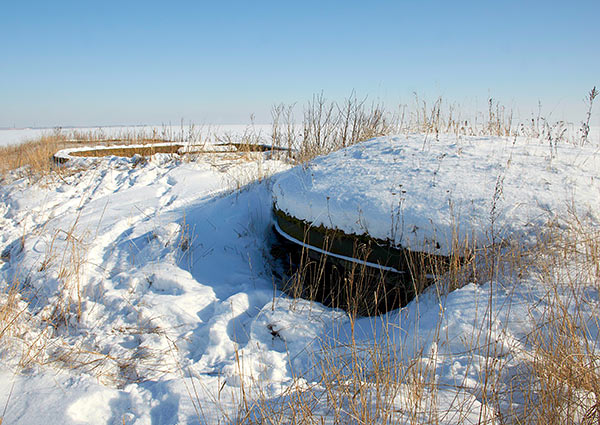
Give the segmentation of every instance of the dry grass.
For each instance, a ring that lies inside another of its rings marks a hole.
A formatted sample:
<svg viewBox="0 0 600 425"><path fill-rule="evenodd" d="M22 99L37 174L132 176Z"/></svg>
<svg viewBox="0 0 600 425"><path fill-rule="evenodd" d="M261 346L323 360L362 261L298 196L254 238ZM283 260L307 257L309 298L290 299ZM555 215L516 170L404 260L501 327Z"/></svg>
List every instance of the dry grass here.
<svg viewBox="0 0 600 425"><path fill-rule="evenodd" d="M0 302L0 342L3 342L17 334L20 321L26 309L25 305L22 302L19 285L19 281L15 281L3 291L2 298Z"/></svg>
<svg viewBox="0 0 600 425"><path fill-rule="evenodd" d="M394 124L394 117L387 112L381 104L375 104L367 105L366 99L359 99L353 94L341 104L326 99L322 93L313 97L303 110L303 118L300 127L295 123L295 105L278 105L272 108L272 133L270 139L273 145L285 147L294 153L294 161L301 163L305 162L316 156L330 152L370 138L393 133L398 128Z"/></svg>
<svg viewBox="0 0 600 425"><path fill-rule="evenodd" d="M539 300L540 307L532 310L532 319L535 325L526 342L530 350L525 354L527 379L516 389L524 400L523 407L513 414L523 424L550 424L559 423L598 424L600 420L600 305L597 300L600 287L600 232L591 224L582 222L574 215L569 222L569 228L553 228L541 245L537 247L534 269L546 287Z"/></svg>
<svg viewBox="0 0 600 425"><path fill-rule="evenodd" d="M96 131L82 132L76 130L70 131L64 131L59 128L35 140L27 141L19 145L0 147L0 178L6 177L7 173L14 170L19 170L19 175L37 178L55 173L61 174L68 171L63 168L59 167L54 159L54 154L62 149L77 147L82 145L89 146L109 146L113 144L150 144L162 142L170 142L170 139L154 137L149 137L143 132L124 133L121 137L108 137L100 130ZM91 156L102 156L111 154L109 151L98 151L90 150L85 153ZM142 154L160 152L165 148L156 147L143 150ZM112 154L121 154L129 157L138 152L131 153L126 149Z"/></svg>
<svg viewBox="0 0 600 425"><path fill-rule="evenodd" d="M394 134L420 133L425 135L426 142L437 139L440 134L452 134L458 136L501 136L506 137L523 136L547 141L551 147L561 143L579 144L588 140L589 128L589 121L594 100L598 92L594 89L587 95L588 113L580 128L573 124L562 121L552 122L543 117L541 104L536 116L529 119L517 119L512 110L503 106L496 100L489 97L486 110L467 115L462 115L460 106L446 101L440 97L429 103L415 94L413 103L400 105L398 109L389 109L380 103L368 103L366 98L360 100L354 93L342 102L328 101L322 94L316 95L304 106L279 104L272 108L272 132L269 141L274 145L290 148L295 163L303 163L313 158L373 137ZM297 115L302 117L298 124Z"/></svg>
<svg viewBox="0 0 600 425"><path fill-rule="evenodd" d="M74 167L64 167L65 159L54 156L59 150L84 146L90 148L69 153L74 157L98 157L113 156L132 157L136 154L146 158L158 153L171 154L185 162L206 161L220 169L226 169L237 162L256 162L260 168L265 159L284 158L290 156L287 150L277 147L264 145L261 134L255 131L253 126L249 126L242 134L222 134L218 136L209 132L205 134L191 126L185 131L175 137L169 130L158 136L154 133L150 136L143 131L124 134L120 137L107 137L101 132L66 132L57 130L36 140L26 142L16 146L0 147L0 181L5 180L11 171L14 177L29 177L35 181L44 176L57 176L61 179L65 174L80 171ZM259 180L266 176L262 169L252 175L257 175ZM253 179L246 177L246 183Z"/></svg>
<svg viewBox="0 0 600 425"><path fill-rule="evenodd" d="M0 147L0 176L5 175L8 171L26 168L28 173L35 175L45 175L55 169L52 159L53 155L59 150L73 145L64 138L52 135L53 136L43 136L39 140L27 142L16 146Z"/></svg>
<svg viewBox="0 0 600 425"><path fill-rule="evenodd" d="M536 117L518 122L512 111L492 98L488 99L486 110L469 116L462 116L458 105L446 102L441 97L429 104L415 93L413 105L402 105L397 109L389 110L382 103L367 102L367 98L360 99L353 93L342 102L328 101L322 93L315 96L304 106L279 104L272 108L272 125L270 134L264 134L252 123L240 134L211 132L193 125L184 126L176 133L172 127L165 127L160 131L132 130L108 137L102 129L86 131L56 129L37 139L19 145L0 148L0 177L9 171L19 169L38 175L60 170L51 160L54 153L63 148L85 145L138 144L151 144L161 142L169 142L179 145L190 145L203 146L207 143L222 143L236 145L241 153L245 147L267 145L279 148L271 151L271 156L297 163L304 163L313 158L373 137L393 134L424 133L427 140L435 139L441 134L480 136L524 136L546 140L551 147L561 143L589 143L589 123L594 100L598 92L594 87L587 96L588 112L580 127L562 121L550 122L544 118L540 107ZM172 153L171 148L155 148L135 152L145 156L164 151ZM191 152L183 156L186 161L198 160L204 154ZM101 156L110 153L90 150L76 155ZM131 156L131 150L118 150L113 154ZM255 152L250 147L248 153Z"/></svg>

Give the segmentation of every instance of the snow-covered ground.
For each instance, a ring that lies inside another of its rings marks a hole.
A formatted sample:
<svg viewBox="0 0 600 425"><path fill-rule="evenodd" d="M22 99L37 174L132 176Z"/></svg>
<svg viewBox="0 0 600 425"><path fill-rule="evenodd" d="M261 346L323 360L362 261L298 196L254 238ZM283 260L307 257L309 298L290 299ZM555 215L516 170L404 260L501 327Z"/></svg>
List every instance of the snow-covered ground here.
<svg viewBox="0 0 600 425"><path fill-rule="evenodd" d="M500 365L514 372L528 351L526 336L531 335L534 320L548 304L547 289L536 274L505 275L500 282L474 282L446 295L433 288L404 308L382 317L351 320L346 313L282 295L272 271L272 232L273 174L280 182L298 173L283 162L257 155L254 160L208 159L185 163L159 153L146 162L136 158L77 159L72 166L77 171L36 182L21 179L0 185L0 248L1 324L11 323L1 330L0 413L4 424L124 424L234 423L268 409L282 412L281 422L292 422L294 408L301 399L330 424L357 421L350 396L333 402L319 365L328 364L337 372L353 361L366 365L362 386L374 394L378 391L369 371L376 366L370 347L386 345L401 366L387 394L392 420L419 423L435 410L438 423L474 423L486 418L500 418L497 409L517 406L520 400L487 401L481 390L487 364ZM418 147L404 164L407 172L426 165L452 174L449 164L475 192L483 175L493 187L499 176L508 172L538 178L545 211L564 210L565 192L577 198L584 193L578 179L589 179L588 190L598 194L598 172L585 167L598 163L597 152L582 151L579 157L561 149L544 157L533 145L530 162L525 160L528 146L513 147L505 140L469 139L452 146L431 140L427 144L433 164L417 156L424 143L422 136L411 139ZM368 149L375 141L362 145L371 160L390 160L404 152L392 145L378 157ZM512 151L517 163L501 169L481 160L498 154L505 165ZM447 185L429 172L422 191ZM506 203L531 198L526 184L519 193L507 196ZM421 193L420 210L432 207L431 193ZM335 393L358 383L350 379L337 382ZM572 174L574 165L582 166L587 175ZM396 182L382 182L385 195ZM512 386L512 382L498 378L497 386ZM428 378L436 387L415 382ZM375 409L375 395L365 404ZM411 202L418 203L419 193L413 192ZM346 175L348 187L357 175ZM388 180L399 177L396 172L387 174Z"/></svg>

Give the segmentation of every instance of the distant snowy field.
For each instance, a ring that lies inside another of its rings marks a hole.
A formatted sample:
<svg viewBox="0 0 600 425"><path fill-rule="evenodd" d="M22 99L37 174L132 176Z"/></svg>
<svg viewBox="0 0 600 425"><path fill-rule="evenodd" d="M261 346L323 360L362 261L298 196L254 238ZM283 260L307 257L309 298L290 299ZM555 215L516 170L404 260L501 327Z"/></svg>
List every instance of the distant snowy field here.
<svg viewBox="0 0 600 425"><path fill-rule="evenodd" d="M343 364L350 358L349 343L367 347L391 339L399 359L412 359L437 385L435 398L426 387L421 416L414 416L415 401L408 380L399 380L390 403L394 422L418 423L434 398L438 424L471 423L499 417L481 396L482 369L489 361L516 372L528 349L527 337L549 301L539 274L507 275L499 282L474 282L445 296L433 288L407 306L384 317L358 319L353 325L346 313L307 301L290 299L279 291L271 259L273 182L287 180L299 172L281 161L258 155L253 161L219 160L180 162L159 153L146 162L127 158L77 159L74 174L33 183L22 178L0 185L0 301L6 303L13 285L20 289L11 326L0 350L0 413L4 424L159 424L234 423L244 416L244 397L272 406L290 407L301 397L314 403L314 413L328 423L353 421L352 411L339 418L324 404L328 397L315 362L330 356ZM559 150L556 157L534 154L526 163L526 147L521 144L512 182L521 182L521 194L549 187L550 193L543 196L543 210L556 211L565 209L564 187L583 204L598 208L598 199L587 195L598 190L598 148L591 148L578 155ZM447 174L475 169L481 174L460 175L464 188L498 180L499 171L479 159L510 151L512 140L491 138L463 139L464 151L454 147L449 158L434 150L432 160L419 164L424 136L415 136L407 150L417 155L392 173L379 173L384 187L392 187L399 176L421 166L436 167ZM42 132L2 130L0 144L17 143ZM422 210L429 209L431 193L411 192L411 201ZM479 340L483 328L490 332L491 349ZM517 174L535 176L533 187ZM590 287L591 298L597 300L597 288ZM291 196L280 202L302 203ZM539 141L532 152L547 148ZM587 176L572 175L573 167ZM438 182L429 174L427 185ZM499 162L506 164L509 157L501 156ZM506 202L519 202L511 194ZM352 174L344 182L352 186ZM549 186L535 179L548 179ZM518 399L506 401L518 406Z"/></svg>
<svg viewBox="0 0 600 425"><path fill-rule="evenodd" d="M117 137L121 137L124 135L142 134L148 137L168 135L174 139L185 138L189 133L191 129L196 133L203 135L242 135L245 131L251 130L255 133L269 135L271 130L271 125L246 125L242 124L224 125L196 125L185 124L181 125L155 125L133 126L109 126L87 127L69 127L61 128L60 131L66 134L73 132L99 134L101 134L108 138ZM21 129L0 129L0 146L17 145L24 142L37 139L45 135L51 135L57 130L53 128L25 128Z"/></svg>
<svg viewBox="0 0 600 425"><path fill-rule="evenodd" d="M176 125L170 124L168 125L113 126L81 127L69 127L61 128L62 132L68 134L72 132L101 134L108 138L113 137L119 137L129 134L143 134L148 137L168 135L174 139L185 138L192 129L194 133L205 136L212 135L242 135L249 131L263 137L268 141L273 127L269 124L260 124L256 125L246 124L205 125L201 124L190 124ZM19 144L28 141L37 139L42 136L54 134L56 128L36 128L0 129L0 147ZM590 140L600 143L600 126L592 126L590 130ZM567 132L567 136L575 137L578 126L570 125ZM302 127L298 126L297 131L301 131Z"/></svg>

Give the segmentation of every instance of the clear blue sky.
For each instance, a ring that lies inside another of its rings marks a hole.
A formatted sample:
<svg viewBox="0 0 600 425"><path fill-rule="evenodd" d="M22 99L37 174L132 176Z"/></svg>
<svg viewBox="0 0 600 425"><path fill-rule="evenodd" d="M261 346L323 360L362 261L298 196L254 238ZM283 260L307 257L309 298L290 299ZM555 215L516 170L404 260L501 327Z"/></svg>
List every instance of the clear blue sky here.
<svg viewBox="0 0 600 425"><path fill-rule="evenodd" d="M253 112L257 122L269 122L272 103L306 102L313 94L323 91L326 97L340 100L355 90L358 95L383 102L389 107L413 102L413 91L430 100L440 95L468 109L477 106L483 110L490 95L525 117L534 112L540 100L544 113L554 119L582 120L585 108L582 99L594 85L600 85L600 1L347 1L246 1L214 2L188 1L0 1L0 127L132 124L190 121L198 123L245 123ZM600 115L594 114L594 124L600 125Z"/></svg>

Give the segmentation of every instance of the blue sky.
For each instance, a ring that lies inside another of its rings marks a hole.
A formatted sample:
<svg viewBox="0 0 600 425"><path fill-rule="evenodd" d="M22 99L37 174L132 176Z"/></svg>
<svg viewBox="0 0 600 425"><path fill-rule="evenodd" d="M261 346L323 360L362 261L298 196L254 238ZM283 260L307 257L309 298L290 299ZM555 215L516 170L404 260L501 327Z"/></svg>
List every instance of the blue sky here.
<svg viewBox="0 0 600 425"><path fill-rule="evenodd" d="M199 123L246 123L253 112L257 122L269 122L271 105L279 102L304 104L313 94L323 92L328 99L342 99L354 90L359 96L382 102L389 108L413 103L413 91L428 100L441 96L460 105L464 111L483 110L490 95L523 117L531 116L540 101L544 115L556 120L582 121L585 109L583 98L594 85L600 85L599 27L600 1L481 1L465 2L431 1L318 1L284 2L119 1L34 2L24 1L1 1L0 26L0 127L177 123L181 120ZM600 115L595 114L594 123L600 126Z"/></svg>

